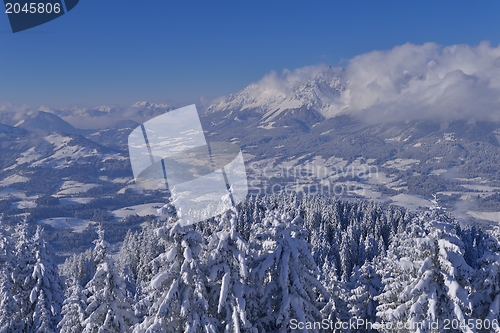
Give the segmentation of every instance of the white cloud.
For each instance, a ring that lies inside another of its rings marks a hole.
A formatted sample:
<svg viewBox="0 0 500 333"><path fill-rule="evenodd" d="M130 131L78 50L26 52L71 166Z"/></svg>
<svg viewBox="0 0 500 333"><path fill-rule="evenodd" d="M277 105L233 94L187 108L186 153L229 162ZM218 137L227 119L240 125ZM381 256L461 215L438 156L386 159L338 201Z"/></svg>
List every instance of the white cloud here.
<svg viewBox="0 0 500 333"><path fill-rule="evenodd" d="M18 106L11 103L0 104L0 123L12 126L22 119L28 114L33 112L29 106L27 105Z"/></svg>
<svg viewBox="0 0 500 333"><path fill-rule="evenodd" d="M450 121L458 119L492 120L500 121L500 47L492 47L487 41L476 46L458 45L443 47L431 42L421 45L407 44L395 47L391 50L370 52L352 58L344 69L336 68L329 68L325 65L308 66L291 71L286 69L280 75L273 71L266 75L259 81L250 85L239 93L223 101L218 101L217 109L261 108L265 110L281 107L286 99L298 100L302 104L318 99L322 101L315 104L325 116L330 117L345 112L357 115L368 121L382 121L416 119L432 119ZM326 84L317 89L307 89L308 80L315 77ZM339 78L343 88L340 94L327 94L323 88L340 88L334 81ZM298 86L304 89L294 91ZM306 99L303 94L309 94Z"/></svg>
<svg viewBox="0 0 500 333"><path fill-rule="evenodd" d="M387 51L375 51L352 58L346 67L344 79L348 87L336 102L340 106L369 120L440 119L451 120L471 118L479 120L500 120L500 47L493 47L486 41L477 46L457 45L441 47L433 43L427 43L423 45L404 44Z"/></svg>

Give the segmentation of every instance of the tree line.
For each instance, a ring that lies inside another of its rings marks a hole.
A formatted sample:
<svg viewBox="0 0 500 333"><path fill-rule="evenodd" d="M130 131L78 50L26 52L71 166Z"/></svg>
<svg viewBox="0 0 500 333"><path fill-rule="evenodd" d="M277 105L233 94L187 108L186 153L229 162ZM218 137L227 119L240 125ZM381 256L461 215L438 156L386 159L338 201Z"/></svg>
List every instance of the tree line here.
<svg viewBox="0 0 500 333"><path fill-rule="evenodd" d="M13 227L0 227L0 332L325 332L327 325L357 322L357 326L342 326L342 332L429 332L446 330L452 332L499 332L498 325L500 305L500 246L498 229L486 231L472 227L464 228L437 204L420 213L411 213L399 207L383 207L373 202L347 202L325 197L298 197L293 194L250 198L235 209L217 217L189 226L182 226L170 208L163 218L147 223L141 230L128 232L118 253L111 253L103 229L99 227L93 249L68 257L59 270L51 259L53 255L39 227L33 229L25 222Z"/></svg>

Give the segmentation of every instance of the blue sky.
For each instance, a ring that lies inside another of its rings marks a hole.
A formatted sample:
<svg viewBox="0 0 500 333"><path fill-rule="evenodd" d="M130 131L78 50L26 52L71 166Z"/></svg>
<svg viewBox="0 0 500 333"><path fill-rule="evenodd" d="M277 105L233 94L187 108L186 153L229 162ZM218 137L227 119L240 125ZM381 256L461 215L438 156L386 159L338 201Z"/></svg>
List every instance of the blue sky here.
<svg viewBox="0 0 500 333"><path fill-rule="evenodd" d="M500 1L309 1L244 1L82 0L75 9L56 20L24 32L11 34L6 14L0 13L0 104L27 105L36 108L42 105L50 107L112 105L126 106L141 100L163 103L185 104L198 101L200 97L213 98L235 92L256 81L272 70L280 71L321 63L342 67L354 56L374 50L385 50L408 42L418 44L433 42L445 46L455 44L477 45L485 39L495 46L500 43Z"/></svg>

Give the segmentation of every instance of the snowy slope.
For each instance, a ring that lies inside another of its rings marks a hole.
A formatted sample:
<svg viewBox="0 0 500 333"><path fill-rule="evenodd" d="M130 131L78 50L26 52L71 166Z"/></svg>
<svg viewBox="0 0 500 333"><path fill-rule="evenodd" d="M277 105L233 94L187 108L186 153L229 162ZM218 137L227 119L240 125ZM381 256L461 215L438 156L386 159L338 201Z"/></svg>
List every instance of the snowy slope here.
<svg viewBox="0 0 500 333"><path fill-rule="evenodd" d="M61 133L52 133L44 136L31 138L27 145L28 149L18 151L15 163L9 166L6 170L12 170L19 166L37 166L59 168L63 168L75 163L80 159L85 159L90 157L94 157L101 160L110 159L123 159L123 156L112 150L95 143L81 136L66 135Z"/></svg>
<svg viewBox="0 0 500 333"><path fill-rule="evenodd" d="M9 125L0 124L0 136L11 135L19 135L24 133L25 132L21 129L15 127L7 126Z"/></svg>

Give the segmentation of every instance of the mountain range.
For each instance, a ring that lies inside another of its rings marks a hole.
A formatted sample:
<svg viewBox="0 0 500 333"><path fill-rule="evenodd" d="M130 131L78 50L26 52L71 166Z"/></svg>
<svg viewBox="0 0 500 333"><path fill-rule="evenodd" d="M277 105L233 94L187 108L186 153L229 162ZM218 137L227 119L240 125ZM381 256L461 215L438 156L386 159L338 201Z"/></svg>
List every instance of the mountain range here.
<svg viewBox="0 0 500 333"><path fill-rule="evenodd" d="M267 82L253 83L238 93L231 95L224 101L208 107L207 113L212 113L225 112L228 116L234 114L235 119L241 119L245 112L254 111L261 114L260 126L272 126L275 122L288 114L290 110L298 110L305 109L311 112L317 113L316 117L330 118L338 114L343 111L338 105L338 100L341 96L341 93L347 89L347 84L342 81L342 69L332 67L328 67L302 80L294 80L288 84L283 85L269 84Z"/></svg>
<svg viewBox="0 0 500 333"><path fill-rule="evenodd" d="M292 75L281 81L268 77L200 111L200 117L208 143L220 141L237 143L244 153L250 190L255 194L273 193L282 190L290 190L307 194L320 193L350 198L365 199L404 206L413 209L430 204L429 200L434 195L463 221L469 223L476 221L500 222L500 176L498 172L500 161L500 123L470 119L449 120L423 119L366 121L349 110L349 105L343 101L349 93L350 83L345 81L343 69L323 67L303 75ZM21 117L13 112L2 112L1 117L0 135L4 136L2 151L2 177L12 177L17 171L29 174L29 163L44 167L61 168L91 160L91 164L113 161L116 174L108 170L105 177L97 172L87 179L87 183L108 182L113 194L120 190L133 189L133 180L127 156L127 135L142 122L176 107L163 104L138 102L127 108L101 106L89 109L78 108L59 110L44 108ZM51 196L59 193L58 189L44 193ZM97 130L88 128L92 122L99 125ZM79 118L87 121L76 122Z"/></svg>

